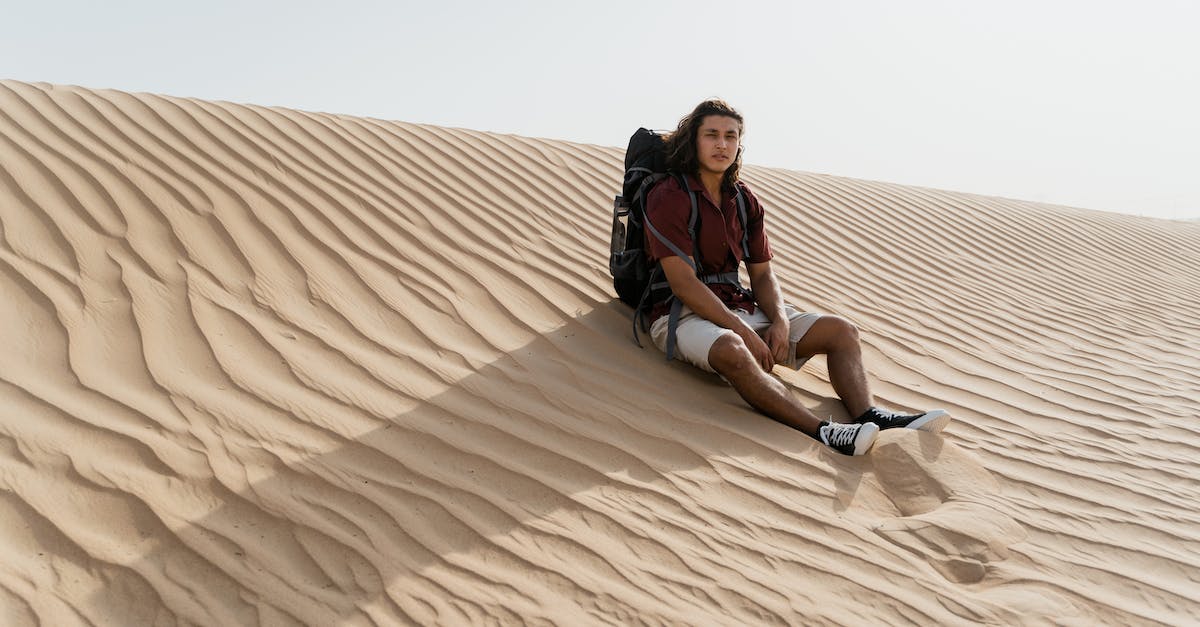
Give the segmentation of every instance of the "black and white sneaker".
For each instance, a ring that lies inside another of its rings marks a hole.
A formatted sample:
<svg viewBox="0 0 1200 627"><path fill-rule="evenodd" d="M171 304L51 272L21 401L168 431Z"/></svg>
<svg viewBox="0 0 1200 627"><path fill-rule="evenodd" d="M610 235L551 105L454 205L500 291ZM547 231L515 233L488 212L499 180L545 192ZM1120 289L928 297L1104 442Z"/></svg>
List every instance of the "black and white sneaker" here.
<svg viewBox="0 0 1200 627"><path fill-rule="evenodd" d="M897 428L908 428L933 433L939 433L950 423L951 417L945 410L937 409L917 414L903 415L876 407L872 407L855 420L858 424L875 424L882 430Z"/></svg>
<svg viewBox="0 0 1200 627"><path fill-rule="evenodd" d="M878 426L870 422L862 424L850 424L822 421L818 429L818 440L843 454L850 455L861 455L867 452L874 443L879 430Z"/></svg>

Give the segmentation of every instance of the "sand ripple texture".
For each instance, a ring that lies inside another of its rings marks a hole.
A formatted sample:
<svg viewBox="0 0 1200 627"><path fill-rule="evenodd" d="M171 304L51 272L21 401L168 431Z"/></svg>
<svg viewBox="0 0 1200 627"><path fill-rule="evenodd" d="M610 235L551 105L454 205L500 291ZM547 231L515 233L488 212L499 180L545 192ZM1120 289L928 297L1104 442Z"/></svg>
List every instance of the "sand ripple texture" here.
<svg viewBox="0 0 1200 627"><path fill-rule="evenodd" d="M611 200L621 175L622 149L220 102L6 81L0 96L0 625L786 624L1193 624L1200 620L1200 226L906 186L754 167L745 174L765 204L785 295L801 308L838 313L859 323L879 399L895 408L946 407L957 419L945 436L887 431L871 455L848 459L750 411L722 382L631 343L629 310L616 300L605 271ZM813 408L841 417L822 360L781 377Z"/></svg>

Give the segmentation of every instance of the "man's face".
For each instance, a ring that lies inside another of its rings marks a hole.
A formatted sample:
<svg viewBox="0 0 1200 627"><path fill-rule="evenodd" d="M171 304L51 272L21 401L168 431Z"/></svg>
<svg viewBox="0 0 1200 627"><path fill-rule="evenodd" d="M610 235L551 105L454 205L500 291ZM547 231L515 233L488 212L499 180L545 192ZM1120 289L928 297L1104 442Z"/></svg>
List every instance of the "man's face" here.
<svg viewBox="0 0 1200 627"><path fill-rule="evenodd" d="M740 143L739 123L735 118L719 115L708 115L702 120L697 136L697 155L702 173L722 174L734 163Z"/></svg>

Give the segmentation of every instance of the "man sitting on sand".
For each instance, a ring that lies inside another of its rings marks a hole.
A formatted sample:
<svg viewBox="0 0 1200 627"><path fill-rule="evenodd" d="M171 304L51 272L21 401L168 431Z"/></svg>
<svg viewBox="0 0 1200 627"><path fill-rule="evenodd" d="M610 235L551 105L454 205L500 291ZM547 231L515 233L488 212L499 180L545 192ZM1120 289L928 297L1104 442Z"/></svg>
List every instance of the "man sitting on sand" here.
<svg viewBox="0 0 1200 627"><path fill-rule="evenodd" d="M704 283L680 252L694 250L687 226L692 206L690 196L673 175L665 178L652 189L646 202L646 249L651 262L659 261L673 293L682 303L674 347L676 357L702 369L722 375L750 406L774 419L799 430L845 454L861 455L871 448L880 429L903 427L938 433L951 419L942 409L904 416L876 407L864 372L858 329L842 317L800 312L785 303L770 264L772 257L764 226L764 211L754 194L739 180L743 116L722 100L707 100L682 119L666 143L669 169L684 174L691 189L699 194L696 245L702 275L736 272L741 261L746 261L752 291L727 283ZM770 372L777 363L796 370L815 354L827 355L830 382L855 423L847 424L823 420L802 406ZM660 302L649 311L653 343L666 352L669 304ZM735 184L745 196L748 251L742 251L743 234L735 198Z"/></svg>

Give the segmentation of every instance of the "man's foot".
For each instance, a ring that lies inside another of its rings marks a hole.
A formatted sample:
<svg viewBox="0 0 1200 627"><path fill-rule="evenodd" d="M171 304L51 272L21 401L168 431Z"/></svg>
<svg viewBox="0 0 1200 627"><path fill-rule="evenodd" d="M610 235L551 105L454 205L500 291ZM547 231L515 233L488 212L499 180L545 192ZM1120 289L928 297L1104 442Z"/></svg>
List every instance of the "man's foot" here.
<svg viewBox="0 0 1200 627"><path fill-rule="evenodd" d="M940 409L931 410L923 413L908 415L902 415L875 407L871 407L862 415L857 418L855 422L861 424L875 424L882 430L897 428L906 428L919 430L932 433L939 433L950 423L951 417L948 413Z"/></svg>
<svg viewBox="0 0 1200 627"><path fill-rule="evenodd" d="M880 428L873 423L857 424L848 424L822 421L818 429L817 439L823 443L846 455L861 455L867 452L873 444Z"/></svg>

